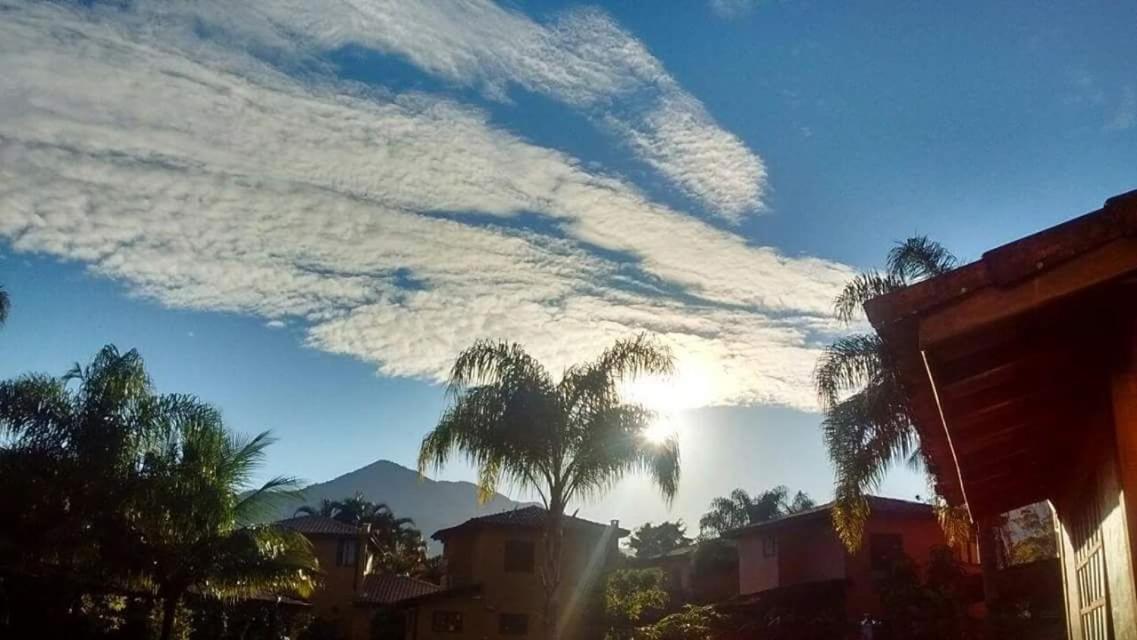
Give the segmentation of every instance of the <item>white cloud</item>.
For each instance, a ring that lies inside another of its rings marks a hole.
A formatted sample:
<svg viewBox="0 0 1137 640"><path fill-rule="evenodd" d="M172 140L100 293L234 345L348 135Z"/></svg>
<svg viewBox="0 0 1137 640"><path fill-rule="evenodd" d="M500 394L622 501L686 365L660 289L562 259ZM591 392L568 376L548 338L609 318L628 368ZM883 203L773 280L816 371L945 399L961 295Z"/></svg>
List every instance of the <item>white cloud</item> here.
<svg viewBox="0 0 1137 640"><path fill-rule="evenodd" d="M138 292L177 307L238 311L270 319L301 318L313 346L373 362L386 374L441 380L456 352L476 337L505 337L522 342L556 368L587 356L613 339L643 329L657 332L676 348L683 366L715 376L713 403L759 402L813 408L809 377L820 339L838 330L827 317L832 297L850 273L848 268L819 259L786 257L652 202L619 178L587 171L570 156L535 145L489 124L481 112L429 95L352 95L299 82L237 53L171 32L46 5L8 7L0 29L0 231L16 250L43 252L88 264L98 273L127 282ZM532 212L550 219L555 231L475 224L466 213L488 214L507 221ZM594 245L629 256L624 261L593 250Z"/></svg>
<svg viewBox="0 0 1137 640"><path fill-rule="evenodd" d="M275 329L280 329L286 327L286 323L281 320L274 319L266 322L265 325L266 328Z"/></svg>
<svg viewBox="0 0 1137 640"><path fill-rule="evenodd" d="M735 18L748 14L757 6L759 0L709 0L709 4L712 12L720 17L728 19Z"/></svg>
<svg viewBox="0 0 1137 640"><path fill-rule="evenodd" d="M487 0L404 1L396 0L266 0L258 3L200 2L187 6L161 4L161 11L181 10L230 33L233 41L261 43L272 48L285 47L286 31L305 35L313 47L324 49L355 44L404 57L421 69L456 84L478 87L494 98L507 99L509 85L516 85L585 111L594 121L613 132L641 158L682 192L706 206L709 212L732 222L761 208L767 173L761 159L737 137L720 127L699 101L683 89L641 42L600 11L579 9L561 13L545 25Z"/></svg>
<svg viewBox="0 0 1137 640"><path fill-rule="evenodd" d="M1106 124L1106 128L1112 130L1127 130L1133 128L1137 123L1137 87L1132 85L1128 85L1122 88L1120 97L1117 105Z"/></svg>

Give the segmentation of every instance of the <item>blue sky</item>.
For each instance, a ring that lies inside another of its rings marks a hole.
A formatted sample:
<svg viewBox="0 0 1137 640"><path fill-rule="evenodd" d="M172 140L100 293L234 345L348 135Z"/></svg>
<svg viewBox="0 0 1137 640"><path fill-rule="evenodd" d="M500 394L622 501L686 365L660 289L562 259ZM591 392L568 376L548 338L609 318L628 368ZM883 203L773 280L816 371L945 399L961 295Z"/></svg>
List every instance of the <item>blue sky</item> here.
<svg viewBox="0 0 1137 640"><path fill-rule="evenodd" d="M1099 206L1105 197L1137 187L1137 10L1129 3L861 3L716 1L676 3L389 3L378 0L266 0L251 7L227 2L28 4L0 0L0 276L15 302L9 324L0 335L0 375L63 370L108 342L141 350L162 390L193 392L221 407L233 428L278 434L267 471L323 480L383 457L407 464L444 405L438 382L455 352L479 336L518 339L555 369L593 354L614 338L642 330L656 332L679 356L680 376L662 391L649 385L645 397L675 415L686 465L680 497L669 511L639 480L626 480L606 499L582 506L583 515L632 523L678 516L693 522L710 498L738 486L754 490L782 483L828 499L832 480L821 444L809 374L820 347L846 329L828 317L829 301L849 275L876 264L892 242L918 232L937 238L964 258ZM900 497L926 492L919 474L898 469L881 490ZM460 463L441 477L469 479Z"/></svg>

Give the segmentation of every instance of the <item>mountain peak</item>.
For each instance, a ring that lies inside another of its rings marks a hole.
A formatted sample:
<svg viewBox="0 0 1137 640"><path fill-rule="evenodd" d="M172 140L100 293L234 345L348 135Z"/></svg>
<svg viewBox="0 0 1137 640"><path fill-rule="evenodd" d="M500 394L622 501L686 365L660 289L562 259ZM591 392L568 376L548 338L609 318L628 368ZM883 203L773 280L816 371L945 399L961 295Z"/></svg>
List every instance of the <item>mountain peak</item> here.
<svg viewBox="0 0 1137 640"><path fill-rule="evenodd" d="M381 459L330 480L310 485L304 489L304 500L293 501L283 506L278 513L278 518L291 517L297 508L305 504L316 506L324 499L339 500L360 493L370 502L387 504L397 516L412 518L433 552L438 552L438 544L428 538L436 531L459 524L471 518L511 509L526 505L496 493L486 504L478 504L476 484L463 481L438 481L419 475L417 471L389 460Z"/></svg>

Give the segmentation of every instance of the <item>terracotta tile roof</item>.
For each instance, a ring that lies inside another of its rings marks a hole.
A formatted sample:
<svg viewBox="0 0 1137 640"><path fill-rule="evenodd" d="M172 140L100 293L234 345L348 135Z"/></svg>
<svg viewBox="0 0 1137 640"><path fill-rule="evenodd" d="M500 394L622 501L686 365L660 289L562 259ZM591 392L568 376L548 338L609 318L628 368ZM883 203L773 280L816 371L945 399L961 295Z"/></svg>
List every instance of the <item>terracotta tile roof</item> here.
<svg viewBox="0 0 1137 640"><path fill-rule="evenodd" d="M528 506L470 519L459 525L437 531L431 537L436 540L442 540L446 537L462 530L486 526L503 527L539 528L544 525L547 511L539 506ZM568 528L572 526L602 530L610 526L571 516L565 516L565 524ZM617 536L622 537L628 535L629 531L617 527Z"/></svg>
<svg viewBox="0 0 1137 640"><path fill-rule="evenodd" d="M277 526L285 527L306 535L356 536L362 531L359 527L341 522L331 518L320 516L301 516L278 521Z"/></svg>
<svg viewBox="0 0 1137 640"><path fill-rule="evenodd" d="M375 604L390 604L408 599L435 593L443 589L438 585L413 578L388 574L368 574L365 578L356 598L356 603Z"/></svg>
<svg viewBox="0 0 1137 640"><path fill-rule="evenodd" d="M722 537L737 537L758 530L763 530L791 523L795 523L813 517L828 516L835 503L829 502L813 508L791 514L777 519L751 524L740 528L725 532ZM872 514L905 514L934 516L934 511L931 505L925 503L875 496L866 496L869 503Z"/></svg>

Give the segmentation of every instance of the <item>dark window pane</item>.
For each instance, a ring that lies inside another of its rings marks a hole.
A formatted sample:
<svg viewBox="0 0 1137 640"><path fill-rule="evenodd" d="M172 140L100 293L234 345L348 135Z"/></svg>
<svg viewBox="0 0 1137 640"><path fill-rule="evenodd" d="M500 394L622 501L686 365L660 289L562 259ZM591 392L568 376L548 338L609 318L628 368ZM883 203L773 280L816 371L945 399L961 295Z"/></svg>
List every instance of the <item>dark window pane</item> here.
<svg viewBox="0 0 1137 640"><path fill-rule="evenodd" d="M870 534L870 556L872 569L879 571L888 571L903 554L903 540L900 534Z"/></svg>
<svg viewBox="0 0 1137 640"><path fill-rule="evenodd" d="M524 541L510 540L505 542L505 549L504 568L506 572L517 572L532 573L534 569L534 543L530 541Z"/></svg>
<svg viewBox="0 0 1137 640"><path fill-rule="evenodd" d="M463 625L462 613L453 611L434 611L432 619L432 631L439 633L461 633Z"/></svg>
<svg viewBox="0 0 1137 640"><path fill-rule="evenodd" d="M772 535L763 537L763 557L774 557L777 553L777 539Z"/></svg>
<svg viewBox="0 0 1137 640"><path fill-rule="evenodd" d="M516 614L504 613L499 615L499 634L504 635L526 635L528 632L528 616L524 614Z"/></svg>
<svg viewBox="0 0 1137 640"><path fill-rule="evenodd" d="M337 566L355 566L358 555L358 541L351 539L340 539L337 544L337 553L336 562Z"/></svg>

